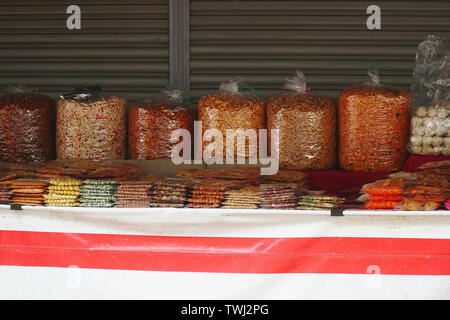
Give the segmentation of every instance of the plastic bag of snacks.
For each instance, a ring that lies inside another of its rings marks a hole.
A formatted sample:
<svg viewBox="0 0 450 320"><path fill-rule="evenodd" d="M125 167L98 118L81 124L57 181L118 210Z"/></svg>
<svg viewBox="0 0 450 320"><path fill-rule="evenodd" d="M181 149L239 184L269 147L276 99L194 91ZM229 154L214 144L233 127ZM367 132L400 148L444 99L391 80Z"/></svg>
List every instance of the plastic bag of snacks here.
<svg viewBox="0 0 450 320"><path fill-rule="evenodd" d="M149 100L139 103L130 110L128 120L128 150L129 158L141 160L170 158L173 145L180 141L172 141L171 136L173 131L177 129L185 129L189 131L192 137L193 131L193 105L183 102L181 90L170 89L165 91L165 96L158 98Z"/></svg>
<svg viewBox="0 0 450 320"><path fill-rule="evenodd" d="M365 208L370 209L385 209L408 210L434 210L440 207L443 202L447 199L449 194L448 183L445 179L439 180L426 180L418 179L414 180L396 179L382 179L363 186L362 191L367 194Z"/></svg>
<svg viewBox="0 0 450 320"><path fill-rule="evenodd" d="M363 186L362 191L370 195L383 196L388 196L401 195L406 183L403 179L381 179L369 184Z"/></svg>
<svg viewBox="0 0 450 320"><path fill-rule="evenodd" d="M55 104L54 100L47 96L42 94L36 93L34 89L23 86L11 86L2 92L0 99L0 162L20 163L50 160L55 158L54 124L55 118Z"/></svg>
<svg viewBox="0 0 450 320"><path fill-rule="evenodd" d="M419 45L416 56L416 65L413 74L411 86L412 111L411 126L411 133L409 149L411 153L423 155L437 155L450 156L450 49L449 42L445 39L430 35Z"/></svg>
<svg viewBox="0 0 450 320"><path fill-rule="evenodd" d="M114 95L110 96L103 96L98 93L102 90L98 87L90 88L81 87L75 89L72 93L61 96L58 104L56 126L56 146L58 159L78 159L101 160L110 160L125 159L126 155L126 100L120 97Z"/></svg>
<svg viewBox="0 0 450 320"><path fill-rule="evenodd" d="M406 182L402 179L381 179L363 186L362 189L363 192L368 195L364 207L367 209L393 209L400 204L404 197L403 198L402 192L404 188Z"/></svg>
<svg viewBox="0 0 450 320"><path fill-rule="evenodd" d="M236 130L241 129L245 131L251 129L255 130L256 138L256 143L258 146L259 133L259 129L265 129L265 102L255 94L243 91L244 86L242 80L238 78L233 78L227 82L221 83L219 88L219 92L201 97L198 104L198 117L202 124L203 132L209 129L217 129L223 136L223 157L227 157L226 148L227 143L226 134L226 130ZM239 154L235 143L234 152L229 149L229 156L234 158L241 157L249 157L251 151L249 147L250 143L249 139L245 140L245 154ZM205 147L205 144L203 144L202 151ZM213 158L216 155L212 154Z"/></svg>
<svg viewBox="0 0 450 320"><path fill-rule="evenodd" d="M385 85L380 82L377 70L371 68L368 73L369 81L358 84L351 85L343 91L339 99L339 160L341 168L348 171L369 172L393 172L401 169L407 157L407 148L410 118L410 96L408 92L397 88Z"/></svg>
<svg viewBox="0 0 450 320"><path fill-rule="evenodd" d="M435 210L441 207L441 206L446 199L448 192L447 185L441 183L447 181L437 181L435 182L431 181L427 182L419 181L415 184L412 184L404 189L403 194L404 198L395 209L402 210Z"/></svg>
<svg viewBox="0 0 450 320"><path fill-rule="evenodd" d="M295 77L288 79L284 87L292 92L284 93L271 98L267 104L267 129L279 129L279 154L280 168L286 169L309 170L321 170L334 168L336 161L336 140L337 108L332 100L324 96L307 93L306 82L303 72L298 70Z"/></svg>
<svg viewBox="0 0 450 320"><path fill-rule="evenodd" d="M432 211L437 209L441 207L441 206L440 202L431 200L416 200L408 198L403 199L398 205L396 205L394 209L398 210L411 211Z"/></svg>

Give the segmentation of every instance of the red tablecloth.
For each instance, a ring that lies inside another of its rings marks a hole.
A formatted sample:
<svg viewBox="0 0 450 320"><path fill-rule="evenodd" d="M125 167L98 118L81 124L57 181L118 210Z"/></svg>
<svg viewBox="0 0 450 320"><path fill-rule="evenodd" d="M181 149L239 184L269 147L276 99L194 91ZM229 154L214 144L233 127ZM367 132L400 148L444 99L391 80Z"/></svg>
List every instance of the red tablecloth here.
<svg viewBox="0 0 450 320"><path fill-rule="evenodd" d="M359 191L363 185L377 180L386 178L388 174L382 173L371 173L349 172L337 170L329 170L327 171L308 171L306 172L308 176L311 188L318 190L324 190L333 194L349 192L350 193ZM410 172L414 172L418 170L418 167L425 163L430 162L446 160L450 160L450 157L428 156L410 155L406 162L402 171Z"/></svg>
<svg viewBox="0 0 450 320"><path fill-rule="evenodd" d="M436 156L427 156L415 155L411 155L407 160L403 168L403 171L410 172L414 172L418 171L418 167L428 162L442 161L446 160L450 160L450 157Z"/></svg>
<svg viewBox="0 0 450 320"><path fill-rule="evenodd" d="M350 172L334 170L328 171L311 171L307 172L310 185L314 190L323 190L334 194L344 192L358 192L364 184L372 182L386 177L386 174L382 173L372 173Z"/></svg>

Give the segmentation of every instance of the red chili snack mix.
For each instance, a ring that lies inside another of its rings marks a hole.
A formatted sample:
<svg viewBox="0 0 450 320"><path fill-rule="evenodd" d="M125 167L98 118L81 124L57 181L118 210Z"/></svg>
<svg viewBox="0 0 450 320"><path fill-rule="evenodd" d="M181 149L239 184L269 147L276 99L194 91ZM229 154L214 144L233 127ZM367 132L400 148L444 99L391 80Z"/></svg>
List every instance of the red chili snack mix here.
<svg viewBox="0 0 450 320"><path fill-rule="evenodd" d="M339 160L341 168L348 171L367 172L393 172L401 169L407 157L407 151L410 111L410 97L409 92L392 87L380 84L377 72L371 72L371 81L350 86L343 91L339 99Z"/></svg>
<svg viewBox="0 0 450 320"><path fill-rule="evenodd" d="M18 163L35 162L55 159L54 123L55 119L55 101L48 96L36 93L26 93L19 88L14 92L5 94L0 97L0 162Z"/></svg>
<svg viewBox="0 0 450 320"><path fill-rule="evenodd" d="M181 141L172 141L171 136L174 131L178 129L185 129L189 131L192 137L194 121L192 113L186 108L187 104L167 101L160 103L160 102L138 105L132 108L129 113L128 140L128 154L130 159L145 160L171 158L172 147Z"/></svg>

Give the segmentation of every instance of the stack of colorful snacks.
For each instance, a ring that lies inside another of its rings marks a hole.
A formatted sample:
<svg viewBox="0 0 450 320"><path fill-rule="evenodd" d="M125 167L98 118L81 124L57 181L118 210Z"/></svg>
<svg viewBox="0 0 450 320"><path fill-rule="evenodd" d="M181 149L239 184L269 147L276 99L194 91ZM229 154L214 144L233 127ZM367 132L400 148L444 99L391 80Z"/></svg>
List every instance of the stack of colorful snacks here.
<svg viewBox="0 0 450 320"><path fill-rule="evenodd" d="M250 186L246 187L236 190L229 190L225 192L225 199L222 203L222 208L258 208L261 200L261 194L259 186Z"/></svg>
<svg viewBox="0 0 450 320"><path fill-rule="evenodd" d="M403 196L400 194L371 194L373 195L368 195L367 200L369 201L364 205L365 209L393 209L397 207L403 199Z"/></svg>
<svg viewBox="0 0 450 320"><path fill-rule="evenodd" d="M434 180L438 180L445 179L448 181L450 180L450 160L446 160L442 161L430 162L424 164L419 167L420 171L416 172L418 179Z"/></svg>
<svg viewBox="0 0 450 320"><path fill-rule="evenodd" d="M170 178L166 178L154 182L152 188L150 192L150 197L148 205L151 207L165 207L180 208L184 207L186 202L189 189L193 182L186 180L182 179Z"/></svg>
<svg viewBox="0 0 450 320"><path fill-rule="evenodd" d="M136 180L130 181L121 182L116 191L115 196L116 200L114 206L119 207L126 208L149 207L150 198L149 194L153 184L153 182L149 181L143 181Z"/></svg>
<svg viewBox="0 0 450 320"><path fill-rule="evenodd" d="M12 196L11 186L11 182L9 181L4 181L0 182L0 204L9 204Z"/></svg>
<svg viewBox="0 0 450 320"><path fill-rule="evenodd" d="M402 193L404 198L395 209L402 210L424 210L428 211L435 210L441 207L444 201L447 200L449 192L448 187L448 183L446 180L434 181L420 180L405 187Z"/></svg>
<svg viewBox="0 0 450 320"><path fill-rule="evenodd" d="M185 169L181 170L177 173L177 177L178 177L190 180L213 181L222 181L228 185L248 186L253 185L259 185L260 181L260 169L251 167L252 168L238 168L216 169Z"/></svg>
<svg viewBox="0 0 450 320"><path fill-rule="evenodd" d="M195 208L215 208L220 207L221 202L225 199L225 192L228 188L218 181L202 181L199 183L194 185L188 200L188 207Z"/></svg>
<svg viewBox="0 0 450 320"><path fill-rule="evenodd" d="M51 206L59 206L72 207L79 206L79 200L78 202L80 192L79 190L82 180L76 179L50 179L50 185L48 188L48 194L44 195L46 205Z"/></svg>
<svg viewBox="0 0 450 320"><path fill-rule="evenodd" d="M297 205L297 200L296 191L297 185L294 183L274 183L270 184L260 184L261 192L261 207L269 209L295 209Z"/></svg>
<svg viewBox="0 0 450 320"><path fill-rule="evenodd" d="M22 180L16 180L11 183L11 189L13 196L12 200L9 202L12 204L33 205L40 206L44 205L44 195L47 189L48 183L47 181L29 180L24 179Z"/></svg>
<svg viewBox="0 0 450 320"><path fill-rule="evenodd" d="M88 179L83 181L83 183L80 188L80 206L85 207L112 207L114 204L116 199L114 195L119 184L119 182L110 180L98 180Z"/></svg>
<svg viewBox="0 0 450 320"><path fill-rule="evenodd" d="M398 206L403 198L402 192L406 182L402 179L382 179L369 184L363 186L362 191L368 195L367 197L368 203L367 201L364 207L367 209L393 209Z"/></svg>
<svg viewBox="0 0 450 320"><path fill-rule="evenodd" d="M327 210L338 207L343 203L344 199L335 196L319 195L304 195L299 197L297 209L304 210Z"/></svg>
<svg viewBox="0 0 450 320"><path fill-rule="evenodd" d="M14 179L18 179L20 178L18 170L12 170L8 168L0 168L0 182L13 180Z"/></svg>
<svg viewBox="0 0 450 320"><path fill-rule="evenodd" d="M307 174L301 171L297 170L280 170L274 175L265 175L261 176L261 183L265 184L278 183L289 183L296 184L296 194L297 196L301 195L306 194L309 188L309 183Z"/></svg>
<svg viewBox="0 0 450 320"><path fill-rule="evenodd" d="M441 203L442 201L440 197L439 200L435 199L425 199L421 198L420 200L416 200L413 198L404 198L395 209L399 210L410 211L430 211L438 209L441 207Z"/></svg>
<svg viewBox="0 0 450 320"><path fill-rule="evenodd" d="M272 175L262 175L261 178L262 183L275 183L279 182L286 183L295 183L299 184L304 185L306 186L308 182L308 177L306 173L302 171L296 170L286 170L280 169L276 174Z"/></svg>

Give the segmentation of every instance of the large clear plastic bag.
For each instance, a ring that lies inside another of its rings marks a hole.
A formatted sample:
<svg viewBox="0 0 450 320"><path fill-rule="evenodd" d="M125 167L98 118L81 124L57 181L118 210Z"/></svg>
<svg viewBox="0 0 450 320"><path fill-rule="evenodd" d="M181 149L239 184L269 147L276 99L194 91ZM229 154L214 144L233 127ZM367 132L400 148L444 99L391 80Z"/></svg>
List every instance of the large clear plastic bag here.
<svg viewBox="0 0 450 320"><path fill-rule="evenodd" d="M14 163L23 163L50 160L55 158L54 124L55 118L55 101L51 98L45 95L35 92L35 89L24 86L11 86L5 89L0 97L0 161Z"/></svg>
<svg viewBox="0 0 450 320"><path fill-rule="evenodd" d="M248 92L241 92L244 85L242 79L238 78L234 78L226 82L220 83L219 92L201 97L198 104L198 117L202 124L202 128L204 133L209 129L216 129L223 135L223 157L228 156L234 158L247 158L253 155L256 150L250 150L250 140L246 138L245 145L245 153L239 153L235 142L234 152L228 149L227 155L227 140L226 138L227 130L236 130L241 129L245 131L250 129L254 130L256 141L256 145L258 145L259 133L259 129L265 129L265 101L255 94ZM203 144L203 151L207 142ZM211 156L215 157L214 152Z"/></svg>
<svg viewBox="0 0 450 320"><path fill-rule="evenodd" d="M409 149L412 154L427 155L437 155L450 156L450 49L449 42L445 39L430 35L419 45L416 56L416 63L412 78L411 89L412 106L411 131Z"/></svg>
<svg viewBox="0 0 450 320"><path fill-rule="evenodd" d="M410 118L410 96L409 92L395 87L381 84L377 70L372 69L368 71L369 81L357 84L351 85L343 91L339 99L339 162L341 168L348 171L365 172L391 172L400 170L403 166L408 154L407 149Z"/></svg>
<svg viewBox="0 0 450 320"><path fill-rule="evenodd" d="M126 99L115 95L100 95L101 88L89 88L83 87L77 88L72 93L61 96L58 102L56 126L56 146L58 159L77 159L100 160L120 160L126 158L126 148L127 124L126 120L127 112Z"/></svg>
<svg viewBox="0 0 450 320"><path fill-rule="evenodd" d="M181 90L173 89L167 89L162 96L149 99L138 103L130 110L128 119L129 123L128 130L128 153L130 159L146 160L170 158L173 146L180 141L173 141L171 137L173 132L178 129L183 129L188 130L192 137L193 134L194 118L193 112L194 106L183 99Z"/></svg>
<svg viewBox="0 0 450 320"><path fill-rule="evenodd" d="M267 123L268 129L279 129L279 158L280 168L285 169L308 170L323 170L333 168L336 164L336 142L337 108L334 102L325 96L313 94L307 92L305 76L302 71L297 71L295 77L288 79L284 87L292 92L277 95L268 100L267 107Z"/></svg>

